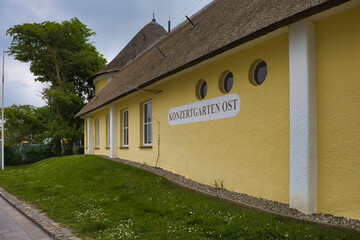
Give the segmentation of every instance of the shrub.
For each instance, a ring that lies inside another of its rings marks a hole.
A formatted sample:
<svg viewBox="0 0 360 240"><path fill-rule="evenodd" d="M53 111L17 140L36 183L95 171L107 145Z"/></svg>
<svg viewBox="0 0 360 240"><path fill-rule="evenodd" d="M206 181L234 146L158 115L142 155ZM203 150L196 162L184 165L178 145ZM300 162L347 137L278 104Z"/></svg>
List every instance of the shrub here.
<svg viewBox="0 0 360 240"><path fill-rule="evenodd" d="M79 147L76 152L78 153L76 154L84 154L84 147Z"/></svg>
<svg viewBox="0 0 360 240"><path fill-rule="evenodd" d="M55 157L56 156L53 150L53 147L50 145L46 145L46 147L45 147L43 152L45 160L47 158Z"/></svg>
<svg viewBox="0 0 360 240"><path fill-rule="evenodd" d="M73 153L72 149L65 149L64 154L65 156L72 155L73 155Z"/></svg>
<svg viewBox="0 0 360 240"><path fill-rule="evenodd" d="M22 146L18 147L18 146L5 145L4 150L5 157L4 162L5 160L5 165L10 166L29 164L33 163L49 158L53 157L62 156L61 151L59 152L56 145L52 144L46 145L38 145ZM73 155L73 151L65 148L64 155Z"/></svg>
<svg viewBox="0 0 360 240"><path fill-rule="evenodd" d="M45 158L42 150L42 146L30 146L26 148L25 153L25 162L23 163L28 164L33 163L44 159Z"/></svg>
<svg viewBox="0 0 360 240"><path fill-rule="evenodd" d="M13 147L9 145L4 145L4 162L6 166L22 165L22 157L20 153L19 152L15 152Z"/></svg>

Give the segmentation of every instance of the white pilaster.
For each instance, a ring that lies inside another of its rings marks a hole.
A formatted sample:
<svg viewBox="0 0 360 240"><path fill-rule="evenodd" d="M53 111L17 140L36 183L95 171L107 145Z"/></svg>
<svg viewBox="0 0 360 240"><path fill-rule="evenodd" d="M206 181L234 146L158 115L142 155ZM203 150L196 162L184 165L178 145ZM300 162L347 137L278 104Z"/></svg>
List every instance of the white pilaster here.
<svg viewBox="0 0 360 240"><path fill-rule="evenodd" d="M116 104L111 104L110 107L110 158L116 158L117 156L117 117L117 113Z"/></svg>
<svg viewBox="0 0 360 240"><path fill-rule="evenodd" d="M93 117L87 117L87 140L88 150L87 154L94 154L94 145L93 138L94 140L93 131Z"/></svg>
<svg viewBox="0 0 360 240"><path fill-rule="evenodd" d="M289 26L289 48L290 82L290 207L295 208L306 213L315 213L317 210L317 158L316 135L316 48L315 23L306 19L293 24Z"/></svg>

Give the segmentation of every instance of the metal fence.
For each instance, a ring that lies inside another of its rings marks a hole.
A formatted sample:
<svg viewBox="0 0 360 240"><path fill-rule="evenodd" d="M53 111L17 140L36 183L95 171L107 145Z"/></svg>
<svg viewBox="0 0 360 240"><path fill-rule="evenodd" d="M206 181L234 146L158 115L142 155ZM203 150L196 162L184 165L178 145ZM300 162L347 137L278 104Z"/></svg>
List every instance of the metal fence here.
<svg viewBox="0 0 360 240"><path fill-rule="evenodd" d="M82 145L77 144L73 146L73 151L66 149L65 145L60 148L56 150L54 146L47 144L33 144L31 145L15 145L13 146L5 145L4 153L5 157L5 165L20 165L34 163L42 160L48 158L59 156L77 154L84 154L84 149ZM0 153L1 155L1 150Z"/></svg>
<svg viewBox="0 0 360 240"><path fill-rule="evenodd" d="M36 162L52 156L51 150L47 145L41 144L37 144L39 145L30 145L18 146L14 146L14 152L20 154L22 163L25 164Z"/></svg>

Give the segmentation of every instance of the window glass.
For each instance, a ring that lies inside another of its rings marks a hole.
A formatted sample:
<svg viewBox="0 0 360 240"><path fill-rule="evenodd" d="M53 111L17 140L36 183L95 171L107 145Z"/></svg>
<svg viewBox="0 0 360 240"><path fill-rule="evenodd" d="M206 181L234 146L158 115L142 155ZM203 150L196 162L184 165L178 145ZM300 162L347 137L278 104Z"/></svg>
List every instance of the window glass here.
<svg viewBox="0 0 360 240"><path fill-rule="evenodd" d="M262 60L255 66L253 75L253 79L256 84L256 85L260 85L265 81L267 74L267 65L265 61Z"/></svg>
<svg viewBox="0 0 360 240"><path fill-rule="evenodd" d="M151 102L150 102L148 103L147 104L147 121L145 122L151 122L152 118L151 120L152 106Z"/></svg>
<svg viewBox="0 0 360 240"><path fill-rule="evenodd" d="M232 90L233 84L233 76L232 72L228 72L230 73L227 73L223 81L223 89L226 93L230 92L231 88Z"/></svg>
<svg viewBox="0 0 360 240"><path fill-rule="evenodd" d="M148 102L143 104L143 141L144 145L151 145L152 143L152 103L150 102Z"/></svg>
<svg viewBox="0 0 360 240"><path fill-rule="evenodd" d="M200 98L203 99L206 97L207 91L207 85L206 81L203 81L200 86Z"/></svg>
<svg viewBox="0 0 360 240"><path fill-rule="evenodd" d="M195 92L196 97L200 100L204 99L206 97L207 93L207 82L203 80L199 80L196 85Z"/></svg>
<svg viewBox="0 0 360 240"><path fill-rule="evenodd" d="M123 113L123 131L122 135L123 137L123 146L125 146L125 147L129 145L129 137L128 120L128 110L124 110Z"/></svg>
<svg viewBox="0 0 360 240"><path fill-rule="evenodd" d="M99 119L97 119L96 122L96 146L99 147L100 145L100 143L99 138L100 140L99 133Z"/></svg>
<svg viewBox="0 0 360 240"><path fill-rule="evenodd" d="M148 139L147 143L151 144L152 142L152 130L151 125L152 124L148 125L147 133Z"/></svg>

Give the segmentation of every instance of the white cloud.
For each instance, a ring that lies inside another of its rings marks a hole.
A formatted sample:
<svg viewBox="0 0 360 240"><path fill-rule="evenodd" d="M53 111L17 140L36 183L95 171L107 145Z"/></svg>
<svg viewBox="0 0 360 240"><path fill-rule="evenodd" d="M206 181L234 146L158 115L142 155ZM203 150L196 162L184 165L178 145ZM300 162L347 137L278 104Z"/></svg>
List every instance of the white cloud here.
<svg viewBox="0 0 360 240"><path fill-rule="evenodd" d="M38 19L42 21L52 19L58 14L53 14L57 12L57 10L56 1L52 0L21 0L12 0L12 4L13 4L17 7L13 9L18 9L19 12L26 12L27 17L28 16L32 16L32 18ZM17 17L19 17L18 14Z"/></svg>
<svg viewBox="0 0 360 240"><path fill-rule="evenodd" d="M173 18L178 15L172 22L173 28L178 23L185 20L185 14L191 15L212 0L184 0L180 1L158 0L106 0L102 1L96 0L0 0L0 17L3 21L0 25L0 50L6 50L10 45L12 37L6 36L6 29L18 24L48 21L55 21L60 22L69 19L73 17L77 17L91 29L98 34L91 38L100 53L104 54L108 61L111 61L142 27L151 21L154 10L157 22L162 25L167 29L167 23L169 16ZM6 106L13 104L29 104L37 106L46 105L40 96L43 85L34 81L34 76L30 73L28 64L21 63L7 56L6 63L5 102ZM190 4L191 8L187 8Z"/></svg>
<svg viewBox="0 0 360 240"><path fill-rule="evenodd" d="M41 91L45 85L39 82L35 82L34 77L29 70L29 64L19 62L8 56L5 61L5 106L9 106L15 104L41 106L45 105L45 101L41 97Z"/></svg>

